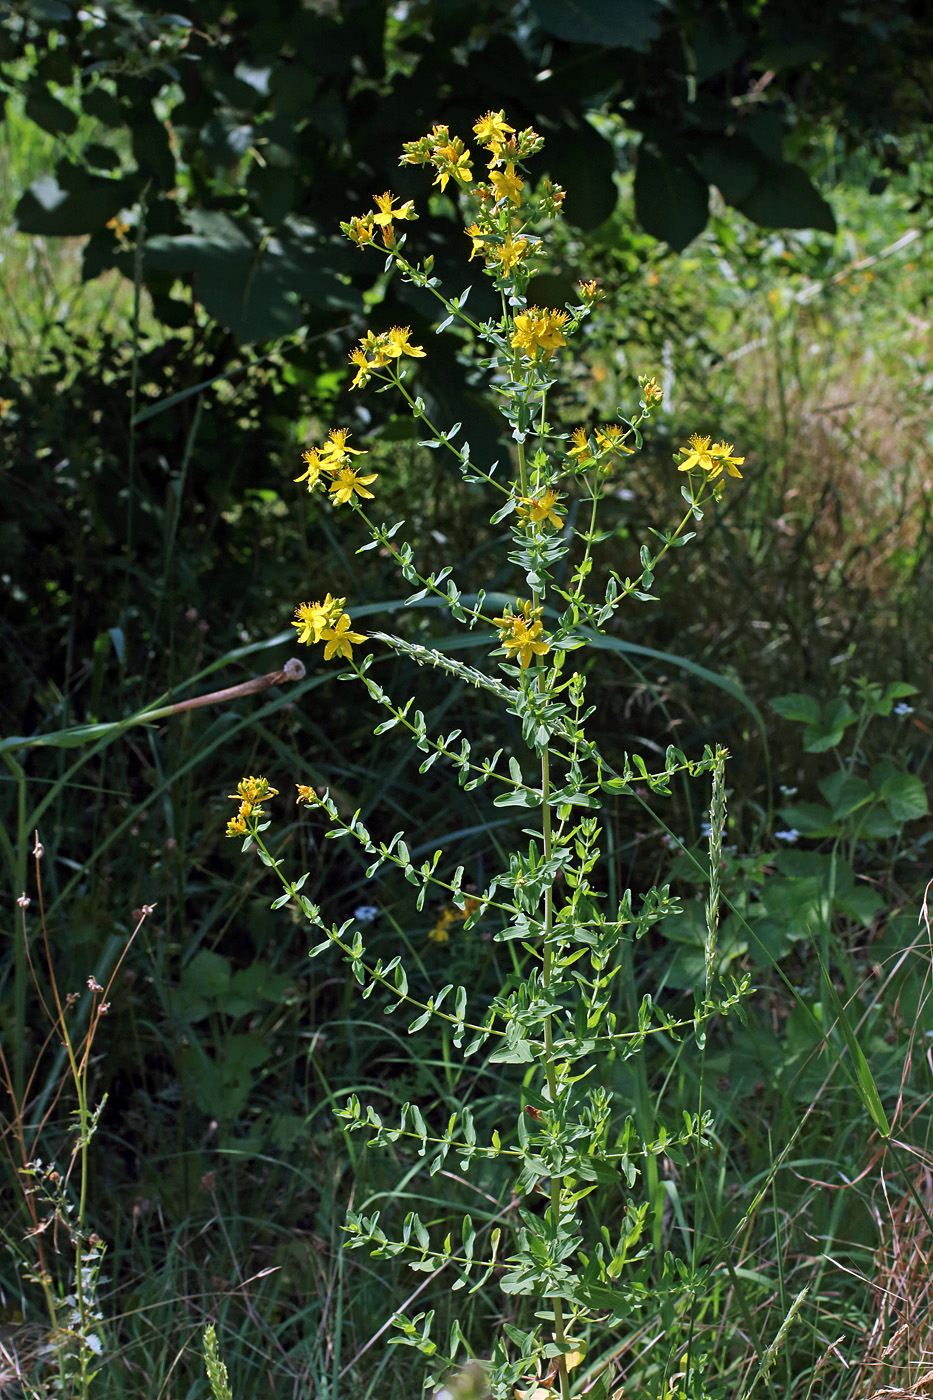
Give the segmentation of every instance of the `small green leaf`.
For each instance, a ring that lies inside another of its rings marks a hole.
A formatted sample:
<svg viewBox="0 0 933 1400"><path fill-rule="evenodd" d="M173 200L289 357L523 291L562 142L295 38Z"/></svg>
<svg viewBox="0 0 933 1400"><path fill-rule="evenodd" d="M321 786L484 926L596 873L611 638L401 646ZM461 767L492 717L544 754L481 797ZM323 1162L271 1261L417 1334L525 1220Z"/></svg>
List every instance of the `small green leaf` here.
<svg viewBox="0 0 933 1400"><path fill-rule="evenodd" d="M821 708L817 700L806 694L792 693L777 697L770 702L771 706L784 718L813 725L819 724L821 716Z"/></svg>

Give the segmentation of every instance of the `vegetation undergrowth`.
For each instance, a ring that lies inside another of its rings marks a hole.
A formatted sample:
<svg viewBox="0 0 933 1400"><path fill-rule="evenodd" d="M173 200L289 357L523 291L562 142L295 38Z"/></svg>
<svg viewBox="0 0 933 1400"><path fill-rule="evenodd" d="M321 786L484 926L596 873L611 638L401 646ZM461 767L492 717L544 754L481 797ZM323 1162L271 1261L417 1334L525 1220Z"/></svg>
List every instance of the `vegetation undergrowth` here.
<svg viewBox="0 0 933 1400"><path fill-rule="evenodd" d="M336 373L286 346L270 365L155 414L140 430L133 513L149 525L124 557L126 420L111 412L133 358L117 338L81 348L59 327L59 347L28 382L8 373L3 436L14 489L2 539L12 573L4 637L15 674L2 713L23 773L5 784L14 897L23 890L32 823L41 801L49 934L62 987L79 987L118 953L137 922L131 909L154 903L100 1031L87 1102L109 1101L96 1129L92 1228L107 1241L105 1362L94 1389L133 1395L185 1393L199 1363L187 1354L211 1314L241 1395L277 1380L305 1393L411 1393L411 1366L373 1343L395 1309L436 1311L436 1334L448 1337L455 1316L471 1340L522 1325L521 1302L503 1301L495 1274L475 1295L449 1293L444 1270L409 1278L400 1261L343 1254L344 1203L402 1220L409 1209L427 1220L434 1239L463 1216L514 1219L506 1175L463 1186L455 1162L440 1169L437 1190L402 1141L371 1154L330 1119L351 1091L372 1099L389 1123L408 1101L442 1124L469 1092L481 1132L509 1119L519 1086L505 1069L478 1076L457 1062L444 1031L390 1035L372 1000L358 1007L338 958L323 952L309 970L302 923L290 905L271 915L258 876L232 883L220 836L221 798L204 810L242 745L247 771L288 771L297 749L307 781L386 838L397 824L426 833L410 854L417 865L455 843L479 890L507 853L509 810L412 772L397 727L373 744L370 720L350 686L332 684L327 667L257 704L247 697L112 735L107 744L65 748L74 727L217 686L220 666L270 668L287 655L280 611L327 549L334 596L351 595L355 627L386 627L438 646L447 599L417 621L380 611L380 599L401 602L389 554L356 555L358 515L308 495L305 540L297 540L286 487L294 421L321 442L330 421L367 426ZM705 1200L724 1238L793 1140L743 1241L738 1283L723 1283L693 1335L708 1337L707 1388L733 1394L755 1374L799 1284L816 1279L779 1351L776 1385L805 1395L814 1375L835 1394L860 1393L836 1352L889 1383L921 1374L898 1345L893 1313L874 1315L869 1285L910 1230L913 1267L923 1271L924 1218L809 1014L832 1026L834 989L858 1029L884 1104L904 1103L903 1138L925 1145L921 1058L916 1047L927 1022L923 940L916 940L929 834L904 810L888 834L859 825L833 770L856 773L868 783L867 805L894 822L892 775L922 777L930 757L925 696L928 554L922 359L908 346L904 375L872 326L896 327L881 295L886 265L905 310L911 284L895 256L852 296L840 279L860 248L838 248L820 297L797 301L825 255L803 236L750 236L727 295L714 273L734 215L679 273L671 261L638 263L667 320L649 361L674 393L622 474L604 479L601 522L617 533L593 554L593 582L637 568L637 540L677 496L668 459L689 411L699 422L729 423L749 458L721 501L708 501L703 549L670 552L666 589L651 607L625 611L622 646L589 655L590 735L612 759L637 745L655 769L672 739L691 755L713 742L733 749L721 889L787 973L783 984L758 944L730 913L718 954L728 968L753 974L747 1034L734 1017L706 1049L704 1101L716 1110L716 1146L702 1161ZM308 809L276 824L275 857L312 861L303 895L342 918L368 910L367 943L387 962L404 946L412 986L426 1000L439 981L474 987L489 1003L516 976L522 953L433 900L410 909L404 881L367 881L366 853L325 841ZM671 833L622 818L630 799L609 794L603 811L610 909L630 884L638 895L670 877L685 913L657 925L637 946L617 1015L650 993L673 1015L692 1015L692 988L703 974L705 885L680 841L704 864L703 783L643 795ZM408 519L411 539L433 540L433 530L473 553L457 581L486 578L498 532L437 453L409 441L367 441L380 474L375 494L387 517ZM610 1087L642 1113L676 1122L698 1102L698 1056L691 1039L646 1041L645 1080ZM502 713L494 694L451 684L450 672L422 671L418 678L428 734L459 724L478 743L522 744L517 716ZM177 339L141 351L139 382L148 407L209 377L221 338ZM808 724L828 735L827 707L865 711L859 675L881 694L903 679L921 692L886 695L865 738L812 749ZM632 1382L664 1373L666 1339L637 1325L618 1326L612 1362ZM669 1158L660 1159L663 1239L690 1253L685 1184ZM576 334L590 372L618 345L618 317L599 305ZM593 384L548 417L600 424L624 395ZM5 1012L4 1041L28 1074L40 1041L41 1012L30 996L19 1040ZM44 1310L10 1268L3 1273L3 1329ZM393 694L411 694L415 667L403 656L379 659L379 681ZM732 680L770 725L771 780L762 761L757 721L717 680ZM878 539L888 517L856 510L868 472L898 528ZM779 319L777 332L735 360L721 354ZM808 829L782 810L810 802L828 808ZM866 454L866 414L898 409L898 436L881 417ZM775 721L767 702L792 690L800 712ZM832 391L851 410L820 400L820 373L840 370ZM510 600L507 565L495 575L496 612ZM772 436L783 402L789 466ZM690 327L711 327L677 339L689 296ZM263 639L278 635L275 661L264 662ZM382 831L382 803L403 813ZM741 1330L760 1340L750 1363Z"/></svg>

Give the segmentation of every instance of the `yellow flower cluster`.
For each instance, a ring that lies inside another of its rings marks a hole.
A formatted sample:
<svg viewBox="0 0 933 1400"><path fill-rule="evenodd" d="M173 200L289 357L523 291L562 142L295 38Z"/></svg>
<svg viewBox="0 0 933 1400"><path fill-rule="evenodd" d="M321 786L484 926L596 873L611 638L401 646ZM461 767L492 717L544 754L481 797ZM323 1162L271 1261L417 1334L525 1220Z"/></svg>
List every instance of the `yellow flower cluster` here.
<svg viewBox="0 0 933 1400"><path fill-rule="evenodd" d="M472 156L458 136L451 137L447 124L436 124L430 133L416 141L404 143L400 164L433 165L436 172L435 184L439 184L442 192L451 178L466 189L472 181Z"/></svg>
<svg viewBox="0 0 933 1400"><path fill-rule="evenodd" d="M366 488L378 478L376 473L361 475L352 465L352 456L366 455L365 450L348 448L347 441L351 433L346 429L331 429L323 447L308 449L301 454L306 469L295 481L307 481L309 493L328 482L327 491L335 504L345 504L356 496L373 500L373 493Z"/></svg>
<svg viewBox="0 0 933 1400"><path fill-rule="evenodd" d="M392 250L396 245L394 222L415 221L418 217L412 201L407 201L396 209L394 205L398 197L387 191L381 195L373 196L377 209L360 216L355 216L340 225L342 232L361 248L376 244L376 230L380 232L384 247Z"/></svg>
<svg viewBox="0 0 933 1400"><path fill-rule="evenodd" d="M571 435L572 445L568 451L568 455L575 460L579 467L587 467L597 464L604 470L612 464L609 460L613 454L620 456L633 454L634 449L626 445L624 439L631 432L631 428L624 428L618 424L607 424L594 430L591 440L583 426L575 429Z"/></svg>
<svg viewBox="0 0 933 1400"><path fill-rule="evenodd" d="M508 605L503 616L492 620L499 631L500 643L510 661L518 657L521 668L526 670L532 663L535 656L544 656L550 652L550 646L543 636L543 625L540 619L541 608L526 600L518 603L518 612L513 614Z"/></svg>
<svg viewBox="0 0 933 1400"><path fill-rule="evenodd" d="M463 910L450 907L443 908L435 925L428 933L428 939L438 943L444 943L449 941L451 928L457 924L466 920L480 907L481 901L473 897L466 897Z"/></svg>
<svg viewBox="0 0 933 1400"><path fill-rule="evenodd" d="M679 449L677 456L682 458L677 469L682 472L702 471L707 481L713 481L722 476L724 471L730 476L741 479L742 475L738 468L745 460L745 456L734 456L734 446L723 441L711 445L711 437L692 434L687 445Z"/></svg>
<svg viewBox="0 0 933 1400"><path fill-rule="evenodd" d="M410 343L411 327L394 327L390 330L378 334L370 331L361 339L357 348L350 352L349 360L358 370L350 388L365 386L374 373L403 356L422 359L426 353L423 348Z"/></svg>
<svg viewBox="0 0 933 1400"><path fill-rule="evenodd" d="M264 777L247 777L238 782L236 793L228 796L239 803L238 814L227 822L226 836L235 837L245 836L250 831L250 822L255 823L264 814L261 803L278 795L278 791L270 786Z"/></svg>
<svg viewBox="0 0 933 1400"><path fill-rule="evenodd" d="M353 660L352 647L366 640L365 634L359 634L351 630L351 618L343 610L346 599L334 598L328 593L323 602L302 603L295 609L295 619L292 624L298 631L298 642L306 645L325 643L324 660L330 660L335 654Z"/></svg>
<svg viewBox="0 0 933 1400"><path fill-rule="evenodd" d="M567 343L562 332L569 319L567 311L542 310L536 307L531 307L514 317L514 331L510 343L529 359L533 359L540 353L548 360L553 351Z"/></svg>
<svg viewBox="0 0 933 1400"><path fill-rule="evenodd" d="M642 391L644 405L646 410L649 410L663 398L663 389L658 384L655 376L650 377L641 375L638 381Z"/></svg>

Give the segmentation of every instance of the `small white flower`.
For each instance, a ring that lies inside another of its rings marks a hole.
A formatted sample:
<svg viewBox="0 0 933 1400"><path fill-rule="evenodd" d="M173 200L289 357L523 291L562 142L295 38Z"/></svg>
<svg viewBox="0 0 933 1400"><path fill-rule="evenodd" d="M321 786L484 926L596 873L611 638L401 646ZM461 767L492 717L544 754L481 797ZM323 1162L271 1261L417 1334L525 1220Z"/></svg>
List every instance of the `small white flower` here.
<svg viewBox="0 0 933 1400"><path fill-rule="evenodd" d="M901 702L894 706L893 713L900 717L906 716L914 713L914 707L910 706L903 702Z"/></svg>
<svg viewBox="0 0 933 1400"><path fill-rule="evenodd" d="M379 916L379 910L377 906L369 905L361 905L354 910L353 917L359 922L367 923L372 922Z"/></svg>
<svg viewBox="0 0 933 1400"><path fill-rule="evenodd" d="M790 843L795 843L799 838L800 833L795 829L791 828L786 830L773 832L775 839Z"/></svg>

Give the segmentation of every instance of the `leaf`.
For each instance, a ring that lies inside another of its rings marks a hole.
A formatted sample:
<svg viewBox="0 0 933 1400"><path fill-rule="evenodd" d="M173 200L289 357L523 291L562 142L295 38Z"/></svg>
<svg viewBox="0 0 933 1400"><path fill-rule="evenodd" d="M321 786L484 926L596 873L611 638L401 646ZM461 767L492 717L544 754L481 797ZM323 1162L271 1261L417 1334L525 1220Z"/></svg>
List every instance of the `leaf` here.
<svg viewBox="0 0 933 1400"><path fill-rule="evenodd" d="M844 698L837 697L826 704L822 720L817 724L808 726L804 735L804 750L811 753L822 752L835 747L840 743L844 735L845 728L856 721L856 714Z"/></svg>
<svg viewBox="0 0 933 1400"><path fill-rule="evenodd" d="M708 216L709 188L694 165L684 158L659 153L644 141L639 148L634 183L636 217L644 229L654 237L667 242L677 252L681 252L705 227Z"/></svg>
<svg viewBox="0 0 933 1400"><path fill-rule="evenodd" d="M77 236L93 232L103 227L124 208L135 203L138 191L138 178L112 179L92 173L82 167L61 160L54 175L46 175L35 180L19 201L15 210L16 226L20 232L53 236Z"/></svg>
<svg viewBox="0 0 933 1400"><path fill-rule="evenodd" d="M71 135L77 130L78 120L74 112L50 93L44 86L38 85L28 96L25 105L25 115L52 136Z"/></svg>
<svg viewBox="0 0 933 1400"><path fill-rule="evenodd" d="M71 21L73 17L72 7L61 0L31 0L28 9L29 18L40 23L56 24L67 23Z"/></svg>
<svg viewBox="0 0 933 1400"><path fill-rule="evenodd" d="M759 169L759 175L754 189L743 199L730 202L751 220L763 227L782 228L812 228L835 234L836 222L831 208L818 192L803 169L797 165L782 161L764 159Z"/></svg>
<svg viewBox="0 0 933 1400"><path fill-rule="evenodd" d="M569 42L593 44L608 47L626 47L644 53L661 32L658 13L662 7L661 0L532 0L532 5L541 26L550 33Z"/></svg>
<svg viewBox="0 0 933 1400"><path fill-rule="evenodd" d="M858 1089L864 1104L881 1136L886 1139L890 1136L890 1129L879 1094L865 1056L858 1042L839 995L820 959L823 975L823 985L833 1008L838 1025L841 1029L854 1065ZM831 1044L827 1038L827 1048Z"/></svg>
<svg viewBox="0 0 933 1400"><path fill-rule="evenodd" d="M881 789L881 796L892 818L898 822L913 820L928 815L929 805L924 785L916 775L907 773L900 773L886 780Z"/></svg>
<svg viewBox="0 0 933 1400"><path fill-rule="evenodd" d="M774 698L770 703L772 708L776 710L782 717L794 721L801 721L810 724L819 724L821 715L821 708L819 704L813 697L804 694L792 693Z"/></svg>
<svg viewBox="0 0 933 1400"><path fill-rule="evenodd" d="M750 144L739 137L714 134L705 137L693 153L697 164L704 178L719 190L726 202L733 205L750 195L759 177L760 155Z"/></svg>
<svg viewBox="0 0 933 1400"><path fill-rule="evenodd" d="M519 1039L513 1044L507 1044L494 1051L489 1058L490 1062L499 1063L532 1063L536 1057L535 1051L538 1047L523 1039Z"/></svg>
<svg viewBox="0 0 933 1400"><path fill-rule="evenodd" d="M303 322L302 298L320 307L358 308L360 295L341 281L331 262L332 252L316 238L304 221L290 217L274 236L264 236L262 226L256 220L236 219L220 211L193 210L186 216L192 232L177 236L157 235L146 242L145 267L193 273L197 298L214 319L232 331L241 344L280 337L296 330Z"/></svg>
<svg viewBox="0 0 933 1400"><path fill-rule="evenodd" d="M560 127L549 137L546 149L547 169L552 179L567 189L563 210L568 220L583 230L591 230L598 227L611 217L618 204L618 191L615 181L617 162L615 152L611 144L588 123L576 128ZM556 296L541 303L559 305L568 300L576 300L576 289L572 288L566 296Z"/></svg>
<svg viewBox="0 0 933 1400"><path fill-rule="evenodd" d="M784 822L804 836L824 836L835 834L837 829L834 824L830 808L820 803L800 803L778 809Z"/></svg>
<svg viewBox="0 0 933 1400"><path fill-rule="evenodd" d="M495 807L515 807L527 809L535 808L541 805L541 792L522 789L518 789L497 796L494 800Z"/></svg>
<svg viewBox="0 0 933 1400"><path fill-rule="evenodd" d="M141 171L152 177L160 189L171 190L175 184L175 162L166 125L156 119L134 122L132 129L132 145L133 155Z"/></svg>
<svg viewBox="0 0 933 1400"><path fill-rule="evenodd" d="M818 782L820 790L832 809L833 820L841 820L868 801L872 795L872 789L865 779L841 770Z"/></svg>
<svg viewBox="0 0 933 1400"><path fill-rule="evenodd" d="M885 906L885 899L870 887L861 886L853 891L837 898L835 902L839 909L864 927L871 928L876 916Z"/></svg>

